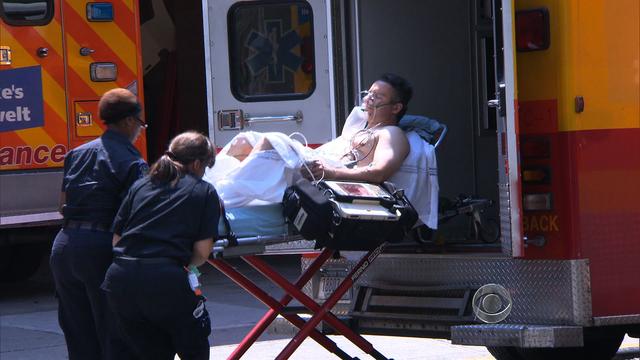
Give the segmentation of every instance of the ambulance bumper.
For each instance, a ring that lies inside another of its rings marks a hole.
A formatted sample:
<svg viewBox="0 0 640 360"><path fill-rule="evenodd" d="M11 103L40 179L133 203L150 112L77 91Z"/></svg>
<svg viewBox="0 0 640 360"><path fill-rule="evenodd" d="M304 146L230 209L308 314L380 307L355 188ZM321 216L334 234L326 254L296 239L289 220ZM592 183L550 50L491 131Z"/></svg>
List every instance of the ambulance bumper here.
<svg viewBox="0 0 640 360"><path fill-rule="evenodd" d="M542 326L511 324L481 324L477 325L463 325L451 327L451 340L453 344L465 345L488 346L508 346L528 348L563 347L579 347L583 346L583 328L579 326Z"/></svg>

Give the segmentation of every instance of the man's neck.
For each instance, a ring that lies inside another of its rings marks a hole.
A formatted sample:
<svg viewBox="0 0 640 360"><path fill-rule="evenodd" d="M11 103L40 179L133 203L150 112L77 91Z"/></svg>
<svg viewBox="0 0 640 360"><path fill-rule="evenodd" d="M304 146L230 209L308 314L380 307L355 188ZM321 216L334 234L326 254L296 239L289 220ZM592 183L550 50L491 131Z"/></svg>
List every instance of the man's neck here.
<svg viewBox="0 0 640 360"><path fill-rule="evenodd" d="M397 121L392 117L387 118L383 118L377 119L377 117L374 119L369 119L367 125L368 128L371 128L375 126L377 127L390 126L395 126L397 125Z"/></svg>
<svg viewBox="0 0 640 360"><path fill-rule="evenodd" d="M127 129L120 125L121 126L114 124L109 124L111 125L107 125L107 129L119 134L123 136L130 141L130 134L127 130Z"/></svg>

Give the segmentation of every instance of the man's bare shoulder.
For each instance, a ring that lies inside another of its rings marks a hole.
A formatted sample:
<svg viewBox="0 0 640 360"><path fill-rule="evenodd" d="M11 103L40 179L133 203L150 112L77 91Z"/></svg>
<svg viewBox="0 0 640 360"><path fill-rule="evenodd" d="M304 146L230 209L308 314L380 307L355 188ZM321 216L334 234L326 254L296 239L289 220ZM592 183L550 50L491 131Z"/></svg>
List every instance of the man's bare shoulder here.
<svg viewBox="0 0 640 360"><path fill-rule="evenodd" d="M391 141L407 141L406 133L402 129L397 126L389 125L391 126L385 126L381 128L377 131L380 138L385 138Z"/></svg>

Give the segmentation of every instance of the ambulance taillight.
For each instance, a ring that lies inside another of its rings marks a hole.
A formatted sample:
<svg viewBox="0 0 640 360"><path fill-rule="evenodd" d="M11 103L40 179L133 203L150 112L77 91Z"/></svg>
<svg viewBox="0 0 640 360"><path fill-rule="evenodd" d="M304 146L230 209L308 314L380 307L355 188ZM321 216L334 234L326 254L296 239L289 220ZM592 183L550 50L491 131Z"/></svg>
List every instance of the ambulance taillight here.
<svg viewBox="0 0 640 360"><path fill-rule="evenodd" d="M551 192L552 171L551 166L551 143L549 138L543 134L538 136L522 136L520 143L520 153L522 161L522 165L521 178L524 192L523 197L523 211L549 211L553 210L553 195Z"/></svg>
<svg viewBox="0 0 640 360"><path fill-rule="evenodd" d="M540 8L538 9L533 9L517 11L515 16L516 34L516 43L517 51L537 51L549 49L550 44L550 36L549 13L546 8Z"/></svg>

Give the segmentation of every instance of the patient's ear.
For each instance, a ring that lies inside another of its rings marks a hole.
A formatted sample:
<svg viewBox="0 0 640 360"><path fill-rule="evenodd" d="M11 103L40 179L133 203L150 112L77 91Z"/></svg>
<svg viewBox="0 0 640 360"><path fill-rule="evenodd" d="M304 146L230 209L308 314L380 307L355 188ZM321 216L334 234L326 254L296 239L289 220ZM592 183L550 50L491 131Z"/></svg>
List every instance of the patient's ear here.
<svg viewBox="0 0 640 360"><path fill-rule="evenodd" d="M395 116L396 115L403 109L404 105L402 103L398 102L399 103L395 103L392 108L392 112Z"/></svg>

